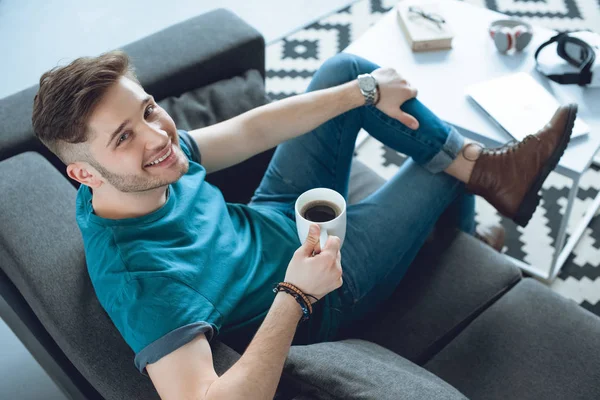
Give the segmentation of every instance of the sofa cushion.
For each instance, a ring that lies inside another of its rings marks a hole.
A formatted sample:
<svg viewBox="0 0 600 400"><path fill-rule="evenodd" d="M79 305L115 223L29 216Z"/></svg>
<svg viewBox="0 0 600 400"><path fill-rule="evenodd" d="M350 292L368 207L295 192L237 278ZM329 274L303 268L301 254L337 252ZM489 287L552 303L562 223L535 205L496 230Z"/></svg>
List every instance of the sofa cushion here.
<svg viewBox="0 0 600 400"><path fill-rule="evenodd" d="M521 274L517 267L506 257L498 253L467 234L453 230L451 235L439 237L438 233L446 230L438 226L432 239L421 250L398 287L389 299L375 312L356 324L349 330L342 333L341 337L355 337L375 342L420 365L424 363L448 343L469 323L478 315L521 279Z"/></svg>
<svg viewBox="0 0 600 400"><path fill-rule="evenodd" d="M87 272L81 235L74 218L76 190L39 153L27 152L0 162L0 189L2 196L0 203L0 220L2 224L0 231L0 266L18 290L57 345L79 371L105 399L158 399L158 395L149 379L139 373L133 363L134 354L124 341L97 299ZM214 339L211 343L217 374L222 374L239 358L239 354ZM5 298L9 305L17 299Z"/></svg>
<svg viewBox="0 0 600 400"><path fill-rule="evenodd" d="M458 388L471 399L600 399L600 319L571 300L564 298L537 281L529 278L523 280L480 316L444 349L425 365L426 368Z"/></svg>
<svg viewBox="0 0 600 400"><path fill-rule="evenodd" d="M158 104L168 112L175 122L178 129L191 130L211 125L229 119L256 107L267 103L268 99L265 94L263 78L257 70L249 70L242 75L220 81L186 92L179 96L162 99Z"/></svg>
<svg viewBox="0 0 600 400"><path fill-rule="evenodd" d="M220 81L191 91L177 97L170 97L158 102L173 118L178 128L188 130L205 127L228 119L269 102L264 90L264 84L261 74L256 70L248 70L241 76ZM272 148L239 164L208 175L206 180L220 189L226 201L236 203L248 203L256 188L258 187L274 151ZM199 148L201 155L203 149Z"/></svg>
<svg viewBox="0 0 600 400"><path fill-rule="evenodd" d="M301 395L318 399L394 399L419 400L442 399L466 399L462 394L448 384L419 366L376 344L360 340L351 339L342 341L301 346L294 346L290 349L284 370L300 382Z"/></svg>

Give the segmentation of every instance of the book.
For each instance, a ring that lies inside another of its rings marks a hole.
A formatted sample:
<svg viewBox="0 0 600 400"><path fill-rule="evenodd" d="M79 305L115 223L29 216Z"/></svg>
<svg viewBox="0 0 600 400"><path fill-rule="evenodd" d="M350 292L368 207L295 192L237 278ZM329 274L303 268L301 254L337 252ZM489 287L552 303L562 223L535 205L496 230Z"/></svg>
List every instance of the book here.
<svg viewBox="0 0 600 400"><path fill-rule="evenodd" d="M521 141L528 135L536 133L548 123L560 105L556 98L534 79L529 73L520 72L503 76L482 82L470 85L466 89L466 94L491 117L493 121L515 139ZM585 135L590 132L590 127L577 116L571 138Z"/></svg>
<svg viewBox="0 0 600 400"><path fill-rule="evenodd" d="M397 16L398 22L404 32L410 47L414 52L438 50L448 49L452 48L452 41L454 34L448 22L440 13L440 8L437 3L424 3L412 1L402 1L397 6Z"/></svg>

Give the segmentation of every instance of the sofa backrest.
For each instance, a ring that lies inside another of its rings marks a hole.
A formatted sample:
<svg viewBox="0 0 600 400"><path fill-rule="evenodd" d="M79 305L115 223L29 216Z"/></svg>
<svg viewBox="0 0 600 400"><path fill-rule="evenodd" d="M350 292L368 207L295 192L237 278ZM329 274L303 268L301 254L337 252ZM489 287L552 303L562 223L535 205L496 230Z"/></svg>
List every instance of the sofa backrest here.
<svg viewBox="0 0 600 400"><path fill-rule="evenodd" d="M130 57L138 78L148 93L152 94L157 101L174 98L192 90L242 75L251 70L257 71L259 78L254 86L262 82L263 88L261 94L249 87L239 97L227 97L226 102L212 102L210 111L215 113L213 122L229 118L246 109L245 99L250 99L253 107L264 103L265 51L265 41L260 33L230 10L221 8L188 19L127 45L122 48ZM0 161L27 151L39 152L62 174L66 176L64 164L40 143L34 135L31 120L34 97L40 87L36 85L0 100ZM235 166L211 175L209 181L213 180L228 201L241 201L249 198L262 175L260 171L253 173L255 169L266 168L271 154L267 153L253 158L243 165ZM228 175L239 177L243 170L251 175L241 187L231 184ZM188 128L198 128L204 125L193 125ZM236 104L241 99L242 106ZM75 186L79 186L74 181L70 181Z"/></svg>

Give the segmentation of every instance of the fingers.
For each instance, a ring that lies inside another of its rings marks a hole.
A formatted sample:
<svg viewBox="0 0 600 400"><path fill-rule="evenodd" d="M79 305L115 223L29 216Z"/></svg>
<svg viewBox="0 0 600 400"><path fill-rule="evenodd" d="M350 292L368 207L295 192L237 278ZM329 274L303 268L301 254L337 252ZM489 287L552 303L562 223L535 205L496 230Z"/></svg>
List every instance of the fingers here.
<svg viewBox="0 0 600 400"><path fill-rule="evenodd" d="M313 254L313 252L317 254L321 252L319 240L320 234L320 228L317 224L312 224L309 229L308 235L304 243L301 248L304 253L309 256Z"/></svg>
<svg viewBox="0 0 600 400"><path fill-rule="evenodd" d="M387 79L383 79L380 83L380 95L382 100L378 106L383 111L390 116L395 118L411 129L415 130L419 128L419 123L413 116L402 111L400 107L404 102L417 97L418 91L416 88L412 87L410 83L392 68L386 68L381 71L382 78L385 78L385 75L388 74ZM400 101L400 106L397 105Z"/></svg>
<svg viewBox="0 0 600 400"><path fill-rule="evenodd" d="M418 121L411 115L400 110L396 118L405 125L410 128L414 130L418 129L419 125Z"/></svg>
<svg viewBox="0 0 600 400"><path fill-rule="evenodd" d="M403 90L406 95L406 99L405 101L409 100L413 98L416 98L418 94L418 89L414 88L407 83L403 89Z"/></svg>
<svg viewBox="0 0 600 400"><path fill-rule="evenodd" d="M418 89L411 87L409 89L411 98L416 98L418 94Z"/></svg>
<svg viewBox="0 0 600 400"><path fill-rule="evenodd" d="M341 252L338 250L336 257L336 266L342 273L341 258Z"/></svg>
<svg viewBox="0 0 600 400"><path fill-rule="evenodd" d="M341 245L341 241L339 237L335 236L329 236L322 254L323 257L328 257L330 260L332 266L335 266L341 270L341 250L340 252Z"/></svg>
<svg viewBox="0 0 600 400"><path fill-rule="evenodd" d="M330 251L334 254L335 254L340 250L341 246L341 241L339 237L335 236L331 235L333 236L329 236L325 245L325 249L323 250Z"/></svg>
<svg viewBox="0 0 600 400"><path fill-rule="evenodd" d="M316 241L316 243L313 248L313 254L316 254L314 255L321 253L322 249L321 248L320 240L320 236L321 235L317 234Z"/></svg>
<svg viewBox="0 0 600 400"><path fill-rule="evenodd" d="M337 251L336 260L336 267L339 271L340 272L339 283L340 288L343 284L343 272L341 264L341 251L339 250Z"/></svg>

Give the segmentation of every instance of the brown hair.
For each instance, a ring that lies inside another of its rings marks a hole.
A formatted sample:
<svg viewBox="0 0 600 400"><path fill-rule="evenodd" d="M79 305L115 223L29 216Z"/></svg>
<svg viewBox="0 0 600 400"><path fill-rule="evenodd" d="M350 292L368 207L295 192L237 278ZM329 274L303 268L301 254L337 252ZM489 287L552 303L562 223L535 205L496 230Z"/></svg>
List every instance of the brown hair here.
<svg viewBox="0 0 600 400"><path fill-rule="evenodd" d="M97 57L80 57L65 66L56 67L43 74L40 79L38 92L34 99L32 122L35 133L42 143L61 159L66 164L80 160L88 161L86 148L76 145L88 140L89 132L87 125L88 118L109 87L125 76L139 83L130 64L128 55L119 49L102 54Z"/></svg>

